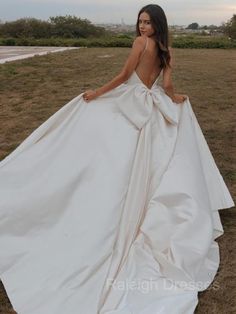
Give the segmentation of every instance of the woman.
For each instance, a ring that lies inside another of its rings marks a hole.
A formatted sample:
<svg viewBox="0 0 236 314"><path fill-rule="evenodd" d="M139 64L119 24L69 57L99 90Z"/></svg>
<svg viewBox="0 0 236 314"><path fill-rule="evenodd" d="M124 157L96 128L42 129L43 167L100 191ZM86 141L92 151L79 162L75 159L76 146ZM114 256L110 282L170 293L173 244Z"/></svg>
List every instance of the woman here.
<svg viewBox="0 0 236 314"><path fill-rule="evenodd" d="M168 26L165 14L161 7L157 5L147 5L141 9L138 15L138 19L136 25L137 36L133 43L131 52L122 70L114 79L95 91L91 90L86 91L83 96L86 101L92 100L113 89L126 81L131 75L135 71L138 75L143 83L151 88L156 79L160 74L163 68L163 86L164 90L173 102L180 103L186 99L185 95L174 94L171 76L172 67L171 48L168 44L169 42ZM145 51L149 42L149 48L144 59L141 63L142 56L145 52Z"/></svg>
<svg viewBox="0 0 236 314"><path fill-rule="evenodd" d="M147 5L139 11L137 22L138 35L135 40L130 54L120 74L96 91L89 90L75 97L40 126L0 163L0 276L14 309L20 314L158 314L192 314L198 302L198 292L207 288L213 280L219 265L219 250L215 239L223 233L218 210L234 206L234 202L214 161L187 96L174 93L171 78L172 62L168 41L168 29L165 14L158 5ZM163 72L163 87L157 82Z"/></svg>

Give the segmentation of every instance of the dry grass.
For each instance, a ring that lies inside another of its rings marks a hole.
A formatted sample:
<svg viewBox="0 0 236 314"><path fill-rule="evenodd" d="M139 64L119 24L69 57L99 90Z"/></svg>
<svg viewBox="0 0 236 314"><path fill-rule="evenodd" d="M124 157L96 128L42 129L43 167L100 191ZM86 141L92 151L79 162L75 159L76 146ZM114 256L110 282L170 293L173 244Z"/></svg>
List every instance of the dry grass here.
<svg viewBox="0 0 236 314"><path fill-rule="evenodd" d="M18 61L13 63L0 66L0 98L1 110L0 123L1 127L0 138L0 160L7 155L37 127L67 102L85 90L101 86L119 72L129 52L130 48L85 48L83 49L70 51ZM234 122L235 111L236 55L235 50L207 49L174 49L176 64L176 71L174 75L174 80L177 92L188 94L196 115L218 166L232 195L236 195L235 159L236 153ZM236 221L235 208L220 211L225 233L218 241L221 251L221 262L219 271L212 286L200 294L200 300L195 314L231 314L236 313L236 277L235 273L236 265ZM13 314L10 303L2 286L0 292L0 314ZM104 58L105 54L111 56Z"/></svg>

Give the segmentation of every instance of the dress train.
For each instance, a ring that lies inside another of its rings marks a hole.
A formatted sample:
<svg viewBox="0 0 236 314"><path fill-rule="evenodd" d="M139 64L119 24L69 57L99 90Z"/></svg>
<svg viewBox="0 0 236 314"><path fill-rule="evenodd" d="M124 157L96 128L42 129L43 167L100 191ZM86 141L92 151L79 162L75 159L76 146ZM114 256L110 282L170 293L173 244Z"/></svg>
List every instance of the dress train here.
<svg viewBox="0 0 236 314"><path fill-rule="evenodd" d="M215 239L224 233L218 210L231 207L235 205L227 187L216 165L191 106L189 98L180 104L174 103L164 92L157 79L151 89L145 87L135 71L124 84L88 103L79 95L66 104L35 130L12 152L0 162L0 276L14 309L21 314L193 314L198 302L198 292L206 289L213 281L219 265L219 248Z"/></svg>

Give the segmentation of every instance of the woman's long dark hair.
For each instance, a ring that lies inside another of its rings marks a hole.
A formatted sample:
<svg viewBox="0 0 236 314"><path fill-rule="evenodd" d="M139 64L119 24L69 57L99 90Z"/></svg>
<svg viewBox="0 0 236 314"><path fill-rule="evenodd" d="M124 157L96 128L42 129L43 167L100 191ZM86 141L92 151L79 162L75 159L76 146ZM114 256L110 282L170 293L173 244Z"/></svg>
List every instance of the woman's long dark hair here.
<svg viewBox="0 0 236 314"><path fill-rule="evenodd" d="M150 15L151 24L153 28L155 31L155 36L154 40L155 40L158 47L158 55L160 59L160 67L161 69L166 67L167 66L171 67L169 63L170 62L169 41L169 32L167 20L166 16L163 10L159 5L154 4L150 4L141 8L138 14L138 16L136 26L136 34L137 36L141 36L141 34L139 28L139 18L141 13L145 12Z"/></svg>

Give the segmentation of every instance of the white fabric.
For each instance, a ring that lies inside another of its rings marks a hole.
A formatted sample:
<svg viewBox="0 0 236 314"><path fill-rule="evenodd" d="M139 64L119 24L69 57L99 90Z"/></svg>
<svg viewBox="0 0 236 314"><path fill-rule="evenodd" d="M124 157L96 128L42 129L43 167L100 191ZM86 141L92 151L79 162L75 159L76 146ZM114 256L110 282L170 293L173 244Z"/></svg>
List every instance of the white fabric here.
<svg viewBox="0 0 236 314"><path fill-rule="evenodd" d="M10 154L0 162L0 276L14 309L21 314L192 314L198 302L198 292L207 288L213 280L219 265L219 248L215 239L224 233L217 210L234 206L233 200L215 163L188 99L181 104L174 103L164 92L157 79L150 90L145 86L135 71L124 84L88 103L83 100L82 94L75 97L35 130Z"/></svg>

